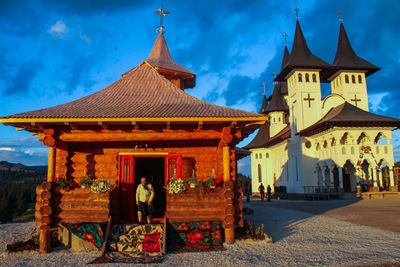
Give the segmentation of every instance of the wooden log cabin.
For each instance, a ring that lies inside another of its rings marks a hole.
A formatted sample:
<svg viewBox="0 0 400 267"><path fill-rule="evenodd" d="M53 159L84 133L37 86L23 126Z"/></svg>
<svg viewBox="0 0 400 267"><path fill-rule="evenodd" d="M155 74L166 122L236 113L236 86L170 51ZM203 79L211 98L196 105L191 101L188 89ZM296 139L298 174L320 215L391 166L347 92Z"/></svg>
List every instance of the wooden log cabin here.
<svg viewBox="0 0 400 267"><path fill-rule="evenodd" d="M213 220L222 221L225 232L225 242L234 243L234 228L242 223L241 196L236 184L237 160L236 145L266 121L267 117L263 115L215 105L198 99L188 94L184 90L195 86L196 75L173 61L161 30L157 37L149 58L136 67L122 75L121 79L100 91L69 103L39 110L12 115L0 118L0 122L28 131L49 147L47 182L37 189L38 195L36 209L37 226L41 228L41 236L44 240L40 251L49 251L46 243L49 227L61 223L106 222L110 214L114 221L136 222L135 189L144 175L155 188L156 196L154 201L155 217L167 217L169 221L183 222ZM223 177L225 187L216 189L214 193L199 198L198 189L190 189L183 194L171 195L165 192L164 187L174 174L179 178L185 179L192 176L193 170L198 180L204 180L213 174ZM89 189L78 188L69 192L65 192L59 197L53 197L49 194L52 182L57 178L69 177L78 182L85 174L95 179L107 179L113 188L112 193L95 196Z"/></svg>

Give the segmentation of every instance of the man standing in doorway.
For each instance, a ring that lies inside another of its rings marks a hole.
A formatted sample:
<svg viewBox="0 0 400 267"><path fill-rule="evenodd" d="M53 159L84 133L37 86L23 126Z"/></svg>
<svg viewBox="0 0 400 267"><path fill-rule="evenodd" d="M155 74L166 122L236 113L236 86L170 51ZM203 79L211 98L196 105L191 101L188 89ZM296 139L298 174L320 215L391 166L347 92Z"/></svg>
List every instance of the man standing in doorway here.
<svg viewBox="0 0 400 267"><path fill-rule="evenodd" d="M264 195L265 189L262 183L261 183L258 189L260 193L261 200L263 201L264 199Z"/></svg>
<svg viewBox="0 0 400 267"><path fill-rule="evenodd" d="M138 219L139 223L142 223L143 217L144 215L147 219L147 223L150 224L153 210L152 205L152 201L154 197L154 190L151 184L147 183L147 179L143 176L141 179L141 184L137 187L136 194L136 203L138 207Z"/></svg>

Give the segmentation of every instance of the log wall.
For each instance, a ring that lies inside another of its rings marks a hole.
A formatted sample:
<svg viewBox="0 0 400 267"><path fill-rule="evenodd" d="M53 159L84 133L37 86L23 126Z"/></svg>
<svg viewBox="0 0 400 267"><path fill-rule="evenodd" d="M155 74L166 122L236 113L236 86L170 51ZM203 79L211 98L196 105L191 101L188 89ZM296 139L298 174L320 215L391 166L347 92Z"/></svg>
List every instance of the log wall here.
<svg viewBox="0 0 400 267"><path fill-rule="evenodd" d="M185 193L176 195L167 194L167 216L170 222L180 222L203 221L214 221L216 220L224 222L225 205L224 188L216 188L214 192L208 192L200 196L199 189L189 189Z"/></svg>
<svg viewBox="0 0 400 267"><path fill-rule="evenodd" d="M80 134L81 142L77 141L67 143L67 147L57 148L56 153L56 165L55 170L56 178L68 176L74 178L78 183L85 174L97 179L106 179L117 189L111 192L111 200L108 206L100 201L94 206L84 203L88 196L83 194L76 199L66 200L69 198L68 193L64 195L65 200L59 200L58 206L55 217L58 221L68 218L68 222L73 222L75 218L88 216L87 210L99 210L98 220L107 220L110 210L113 217L118 217L119 211L119 196L118 192L119 172L119 153L155 153L162 152L171 155L182 155L183 161L183 168L182 173L184 179L190 177L194 167L196 176L200 180L205 180L211 175L214 168L216 176L223 176L223 143L219 140L146 141L130 142L104 142L84 141L85 137L83 131L75 131L68 134L72 139L74 134ZM167 195L167 211L169 218L176 221L203 220L220 220L224 222L227 216L232 214L235 218L235 225L241 224L241 203L232 203L235 209L227 208L226 198L222 189L203 198L199 198L199 194L192 190L179 196ZM236 161L234 147L229 149L230 159L230 180L236 181ZM236 191L233 202L241 202L241 196L236 196ZM89 215L96 219L96 216ZM93 131L91 137L94 138Z"/></svg>
<svg viewBox="0 0 400 267"><path fill-rule="evenodd" d="M69 192L61 190L61 194L55 195L52 202L53 206L53 211L52 220L55 225L61 222L66 223L81 223L85 222L98 223L107 222L110 212L110 203L109 194L105 193L95 193L90 190L91 189L77 188Z"/></svg>

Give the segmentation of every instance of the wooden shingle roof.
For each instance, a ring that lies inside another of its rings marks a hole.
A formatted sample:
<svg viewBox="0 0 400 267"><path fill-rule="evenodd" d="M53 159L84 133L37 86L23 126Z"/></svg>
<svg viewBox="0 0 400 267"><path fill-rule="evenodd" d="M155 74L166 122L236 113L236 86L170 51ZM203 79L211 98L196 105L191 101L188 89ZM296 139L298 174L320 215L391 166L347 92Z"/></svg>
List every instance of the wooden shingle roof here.
<svg viewBox="0 0 400 267"><path fill-rule="evenodd" d="M121 118L137 119L144 118L217 118L242 118L262 121L266 117L260 114L215 105L198 99L186 93L178 88L145 61L143 63L124 74L122 78L102 90L90 95L68 103L48 108L2 117L0 118L0 122L6 123L20 119L75 119L106 118L110 119Z"/></svg>

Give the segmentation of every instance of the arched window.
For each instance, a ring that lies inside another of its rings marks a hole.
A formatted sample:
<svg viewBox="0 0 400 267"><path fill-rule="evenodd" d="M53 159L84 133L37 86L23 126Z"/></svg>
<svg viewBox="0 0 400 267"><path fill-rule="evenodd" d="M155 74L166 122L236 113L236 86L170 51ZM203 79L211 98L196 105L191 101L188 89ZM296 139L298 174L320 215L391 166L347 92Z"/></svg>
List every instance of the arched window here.
<svg viewBox="0 0 400 267"><path fill-rule="evenodd" d="M255 159L258 159L258 154L256 152L255 157Z"/></svg>
<svg viewBox="0 0 400 267"><path fill-rule="evenodd" d="M302 75L300 72L298 75L298 82L302 82Z"/></svg>
<svg viewBox="0 0 400 267"><path fill-rule="evenodd" d="M316 76L314 72L313 75L313 83L316 83L317 81L317 74Z"/></svg>
<svg viewBox="0 0 400 267"><path fill-rule="evenodd" d="M305 76L305 81L308 82L310 82L309 75L307 72Z"/></svg>
<svg viewBox="0 0 400 267"><path fill-rule="evenodd" d="M358 75L358 83L361 84L362 84L362 76L360 75Z"/></svg>
<svg viewBox="0 0 400 267"><path fill-rule="evenodd" d="M261 164L258 164L258 182L261 183L262 181L262 175Z"/></svg>
<svg viewBox="0 0 400 267"><path fill-rule="evenodd" d="M348 83L349 83L349 79L348 75L345 75L345 82Z"/></svg>
<svg viewBox="0 0 400 267"><path fill-rule="evenodd" d="M262 154L260 152L259 157L261 160L262 158Z"/></svg>
<svg viewBox="0 0 400 267"><path fill-rule="evenodd" d="M356 76L352 75L352 83L355 84L356 82L355 77Z"/></svg>

